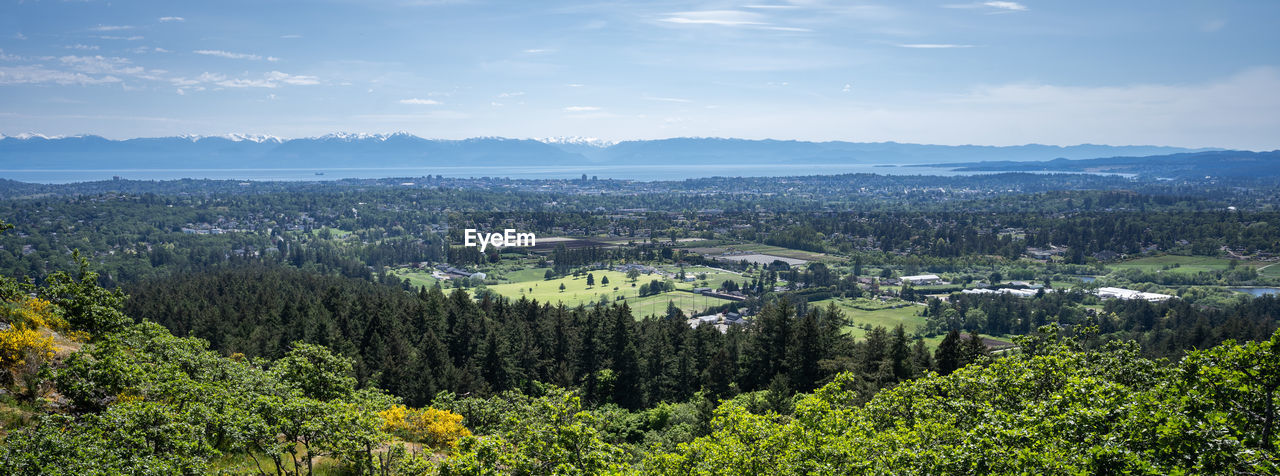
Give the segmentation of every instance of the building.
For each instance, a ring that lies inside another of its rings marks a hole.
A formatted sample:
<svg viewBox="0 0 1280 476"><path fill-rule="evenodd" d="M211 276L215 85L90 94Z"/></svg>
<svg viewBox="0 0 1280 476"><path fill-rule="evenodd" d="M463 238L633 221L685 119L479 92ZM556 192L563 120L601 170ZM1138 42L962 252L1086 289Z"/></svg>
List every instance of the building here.
<svg viewBox="0 0 1280 476"><path fill-rule="evenodd" d="M1173 298L1174 296L1165 294L1144 292L1122 288L1108 287L1101 287L1095 293L1101 298L1106 299L1141 299L1153 302L1161 302Z"/></svg>
<svg viewBox="0 0 1280 476"><path fill-rule="evenodd" d="M905 276L899 279L904 283L908 283L914 285L928 285L937 284L942 281L940 276L932 274L926 274L924 275Z"/></svg>

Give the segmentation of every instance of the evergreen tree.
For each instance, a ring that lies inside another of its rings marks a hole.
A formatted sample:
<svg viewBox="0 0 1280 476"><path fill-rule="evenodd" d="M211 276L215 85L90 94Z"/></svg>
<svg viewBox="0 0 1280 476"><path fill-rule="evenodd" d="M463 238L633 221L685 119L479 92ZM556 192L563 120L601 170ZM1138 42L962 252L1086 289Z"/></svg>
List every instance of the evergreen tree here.
<svg viewBox="0 0 1280 476"><path fill-rule="evenodd" d="M947 375L964 365L962 350L962 339L959 331L953 328L938 346L935 355L936 364L939 373L943 375Z"/></svg>

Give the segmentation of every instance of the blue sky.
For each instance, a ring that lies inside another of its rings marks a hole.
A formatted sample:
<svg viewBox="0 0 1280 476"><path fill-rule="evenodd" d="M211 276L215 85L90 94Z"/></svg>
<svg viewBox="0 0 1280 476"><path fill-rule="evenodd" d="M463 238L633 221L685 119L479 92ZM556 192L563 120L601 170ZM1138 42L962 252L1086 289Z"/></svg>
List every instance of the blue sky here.
<svg viewBox="0 0 1280 476"><path fill-rule="evenodd" d="M389 1L25 1L0 3L0 133L95 134L113 138L191 134L249 133L301 138L331 132L408 132L428 138L581 136L617 140L690 136L1007 145L1097 143L1229 147L1269 151L1280 145L1280 1L888 1L596 2L421 0Z"/></svg>

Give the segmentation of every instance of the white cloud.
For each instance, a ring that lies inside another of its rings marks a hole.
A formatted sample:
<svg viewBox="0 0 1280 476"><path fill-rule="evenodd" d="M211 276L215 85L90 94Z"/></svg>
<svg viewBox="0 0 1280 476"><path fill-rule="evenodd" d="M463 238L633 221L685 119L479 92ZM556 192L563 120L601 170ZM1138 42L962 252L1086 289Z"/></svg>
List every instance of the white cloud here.
<svg viewBox="0 0 1280 476"><path fill-rule="evenodd" d="M198 54L233 59L241 59L258 61L263 60L273 62L278 61L278 58L269 56L265 57L256 54L238 53L219 50L196 50L192 52Z"/></svg>
<svg viewBox="0 0 1280 476"><path fill-rule="evenodd" d="M298 34L287 34L285 35L281 35L280 38L285 39L298 39L303 38L303 36Z"/></svg>
<svg viewBox="0 0 1280 476"><path fill-rule="evenodd" d="M161 22L184 22L185 18L177 16L165 16L158 19Z"/></svg>
<svg viewBox="0 0 1280 476"><path fill-rule="evenodd" d="M963 4L955 4L943 5L947 8L968 9L993 9L997 10L1001 13L1006 13L1022 11L1028 11L1027 7L1017 2L1009 1L986 1L986 2Z"/></svg>
<svg viewBox="0 0 1280 476"><path fill-rule="evenodd" d="M26 40L27 38L23 33L19 32L18 32L13 35L14 39L21 40Z"/></svg>
<svg viewBox="0 0 1280 476"><path fill-rule="evenodd" d="M91 85L121 82L121 79L111 75L103 76L93 76L83 73L49 69L38 65L25 65L10 67L0 67L0 84L29 84L52 83L62 85Z"/></svg>
<svg viewBox="0 0 1280 476"><path fill-rule="evenodd" d="M707 10L705 11L689 11L672 13L659 21L670 23L729 26L760 26L767 25L762 15L756 13L733 10Z"/></svg>
<svg viewBox="0 0 1280 476"><path fill-rule="evenodd" d="M525 95L525 92L521 91L514 92L505 92L501 93L496 97L501 98L506 98L517 97Z"/></svg>
<svg viewBox="0 0 1280 476"><path fill-rule="evenodd" d="M970 48L974 45L958 44L936 44L922 43L920 44L899 44L895 46L903 48L926 49L940 49L963 48Z"/></svg>
<svg viewBox="0 0 1280 476"><path fill-rule="evenodd" d="M89 29L92 31L101 32L106 32L128 30L135 28L130 25L99 25L95 27Z"/></svg>
<svg viewBox="0 0 1280 476"><path fill-rule="evenodd" d="M531 54L536 54L549 53L555 51L550 49L525 49L522 53Z"/></svg>
<svg viewBox="0 0 1280 476"><path fill-rule="evenodd" d="M1008 1L988 1L983 3L983 5L994 8L1015 11L1023 11L1027 10L1027 7L1016 2Z"/></svg>
<svg viewBox="0 0 1280 476"><path fill-rule="evenodd" d="M98 50L99 46L95 45L76 44L72 45L68 45L64 47L68 49L85 50Z"/></svg>
<svg viewBox="0 0 1280 476"><path fill-rule="evenodd" d="M174 85L183 88L206 84L228 88L276 88L282 85L316 85L321 83L318 77L305 75L294 75L276 71L271 71L259 77L251 77L231 78L223 74L206 72L195 78L176 77L168 80ZM195 90L202 90L204 87L196 87Z"/></svg>
<svg viewBox="0 0 1280 476"><path fill-rule="evenodd" d="M102 35L95 38L110 40L134 41L138 41L144 39L144 37L137 35L125 37L121 36Z"/></svg>
<svg viewBox="0 0 1280 476"><path fill-rule="evenodd" d="M586 112L599 111L600 109L599 107L591 106L570 106L562 109L567 112Z"/></svg>
<svg viewBox="0 0 1280 476"><path fill-rule="evenodd" d="M96 56L79 56L69 55L58 58L59 62L74 70L84 73L95 74L141 75L146 72L142 66L133 66L128 58Z"/></svg>
<svg viewBox="0 0 1280 476"><path fill-rule="evenodd" d="M0 61L19 61L24 59L23 57L16 55L7 54L0 48Z"/></svg>
<svg viewBox="0 0 1280 476"><path fill-rule="evenodd" d="M693 101L688 99L669 97L663 97L645 96L644 99L654 101L666 102L679 103L692 103Z"/></svg>
<svg viewBox="0 0 1280 476"><path fill-rule="evenodd" d="M437 105L442 104L438 101L429 99L412 98L408 99L403 99L398 102L402 104L413 105Z"/></svg>

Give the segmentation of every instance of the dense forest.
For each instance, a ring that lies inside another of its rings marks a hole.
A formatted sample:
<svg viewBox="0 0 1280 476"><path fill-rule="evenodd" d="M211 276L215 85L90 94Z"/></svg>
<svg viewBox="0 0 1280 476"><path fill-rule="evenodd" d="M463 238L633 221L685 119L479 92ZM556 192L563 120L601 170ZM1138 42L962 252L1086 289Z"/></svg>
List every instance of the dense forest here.
<svg viewBox="0 0 1280 476"><path fill-rule="evenodd" d="M640 410L590 401L611 385L614 400L629 404L623 380L602 378L573 390L543 383L486 397L441 391L431 407L415 408L355 377L352 361L319 346L295 342L274 361L209 352L207 340L177 337L152 322L133 323L122 311L123 294L104 290L82 260L78 275L55 274L44 287L34 288L11 278L0 280L8 326L3 332L5 373L28 390L4 398L29 409L24 425L7 433L0 449L0 466L6 474L193 474L206 472L417 474L579 474L588 473L699 474L998 473L1273 473L1279 469L1274 421L1280 370L1280 332L1265 341L1240 344L1232 340L1172 362L1143 359L1133 342L1115 341L1093 348L1049 325L1019 340L1020 351L1001 357L982 355L944 376L930 370L885 391L869 391L857 372L837 372L812 391L792 396L779 378L767 389L716 400L704 393ZM804 375L804 360L784 363L773 360L761 375L786 367L793 376ZM41 398L49 388L62 396L55 402Z"/></svg>

